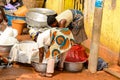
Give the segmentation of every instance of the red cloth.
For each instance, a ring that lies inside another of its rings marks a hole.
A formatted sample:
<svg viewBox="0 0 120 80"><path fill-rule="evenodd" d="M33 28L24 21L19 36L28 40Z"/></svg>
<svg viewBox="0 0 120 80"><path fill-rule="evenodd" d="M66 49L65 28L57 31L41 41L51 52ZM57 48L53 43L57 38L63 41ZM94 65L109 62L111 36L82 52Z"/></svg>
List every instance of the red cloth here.
<svg viewBox="0 0 120 80"><path fill-rule="evenodd" d="M86 52L85 53L85 48L81 45L75 44L77 45L72 46L71 48L67 53L67 55L65 61L70 62L85 62L87 60L88 56Z"/></svg>

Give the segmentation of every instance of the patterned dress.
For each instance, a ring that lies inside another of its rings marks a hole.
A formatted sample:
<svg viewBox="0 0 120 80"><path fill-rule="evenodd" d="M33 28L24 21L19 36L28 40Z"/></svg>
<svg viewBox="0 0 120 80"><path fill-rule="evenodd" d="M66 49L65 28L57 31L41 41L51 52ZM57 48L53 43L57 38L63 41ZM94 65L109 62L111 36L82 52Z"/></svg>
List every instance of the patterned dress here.
<svg viewBox="0 0 120 80"><path fill-rule="evenodd" d="M47 59L48 58L52 58L57 57L61 54L67 51L71 48L71 45L74 40L73 36L71 32L68 28L54 28L52 29L51 30L51 34L50 32L51 39L51 43L49 49L46 54L45 58Z"/></svg>
<svg viewBox="0 0 120 80"><path fill-rule="evenodd" d="M40 49L40 47L49 46L49 47L47 51L44 56L45 60L47 60L51 58L58 58L60 54L61 54L67 51L71 48L71 44L74 40L73 36L70 30L68 29L70 28L52 28L44 32L39 34L37 40L37 42Z"/></svg>
<svg viewBox="0 0 120 80"><path fill-rule="evenodd" d="M87 39L87 35L85 31L84 24L84 17L81 11L77 10L71 10L71 11L73 15L73 20L68 27L69 27L75 39L76 44L77 43L80 43Z"/></svg>

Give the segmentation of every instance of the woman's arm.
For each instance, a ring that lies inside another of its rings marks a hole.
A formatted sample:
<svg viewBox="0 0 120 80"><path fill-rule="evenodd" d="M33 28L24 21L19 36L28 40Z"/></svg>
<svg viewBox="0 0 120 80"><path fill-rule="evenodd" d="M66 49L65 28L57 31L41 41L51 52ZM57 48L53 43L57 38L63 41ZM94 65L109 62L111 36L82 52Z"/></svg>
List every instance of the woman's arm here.
<svg viewBox="0 0 120 80"><path fill-rule="evenodd" d="M44 56L44 47L40 47L42 48L39 48L39 60L41 64Z"/></svg>
<svg viewBox="0 0 120 80"><path fill-rule="evenodd" d="M61 19L63 20L60 20L58 24L60 28L64 28L66 24L67 20L66 22L66 19Z"/></svg>

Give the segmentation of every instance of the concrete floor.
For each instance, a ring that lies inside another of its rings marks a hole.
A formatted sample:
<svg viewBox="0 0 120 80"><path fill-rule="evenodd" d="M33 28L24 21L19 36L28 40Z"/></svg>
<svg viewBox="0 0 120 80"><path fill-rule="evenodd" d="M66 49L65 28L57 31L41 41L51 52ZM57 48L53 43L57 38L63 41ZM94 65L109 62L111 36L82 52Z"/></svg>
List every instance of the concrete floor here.
<svg viewBox="0 0 120 80"><path fill-rule="evenodd" d="M40 76L38 72L34 71L33 67L29 66L31 65L21 64L17 64L19 63L15 64L10 68L2 69L0 69L0 80L116 80L120 80L120 79L118 79L118 78L107 73L103 71L98 71L98 72L94 74L90 73L87 69L85 69L81 72L73 73L65 71L61 72L59 71L55 71L55 73L53 77L52 78L42 77ZM112 69L117 72L120 72L120 67L116 66L114 66L110 69L112 70Z"/></svg>

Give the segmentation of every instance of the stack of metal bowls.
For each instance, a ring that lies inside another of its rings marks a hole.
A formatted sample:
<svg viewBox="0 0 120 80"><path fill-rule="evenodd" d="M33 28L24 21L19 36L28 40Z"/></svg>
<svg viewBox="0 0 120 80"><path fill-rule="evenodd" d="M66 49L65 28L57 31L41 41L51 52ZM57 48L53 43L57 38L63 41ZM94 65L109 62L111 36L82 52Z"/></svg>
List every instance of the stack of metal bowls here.
<svg viewBox="0 0 120 80"><path fill-rule="evenodd" d="M56 15L56 12L52 10L45 8L32 8L30 9L29 10L29 11L26 15L26 21L29 26L33 27L37 27L37 28L41 27L45 27L48 26L47 23L47 16L52 15Z"/></svg>
<svg viewBox="0 0 120 80"><path fill-rule="evenodd" d="M47 16L39 13L33 12L28 12L26 16L26 21L29 26L36 27L40 27L47 26Z"/></svg>

